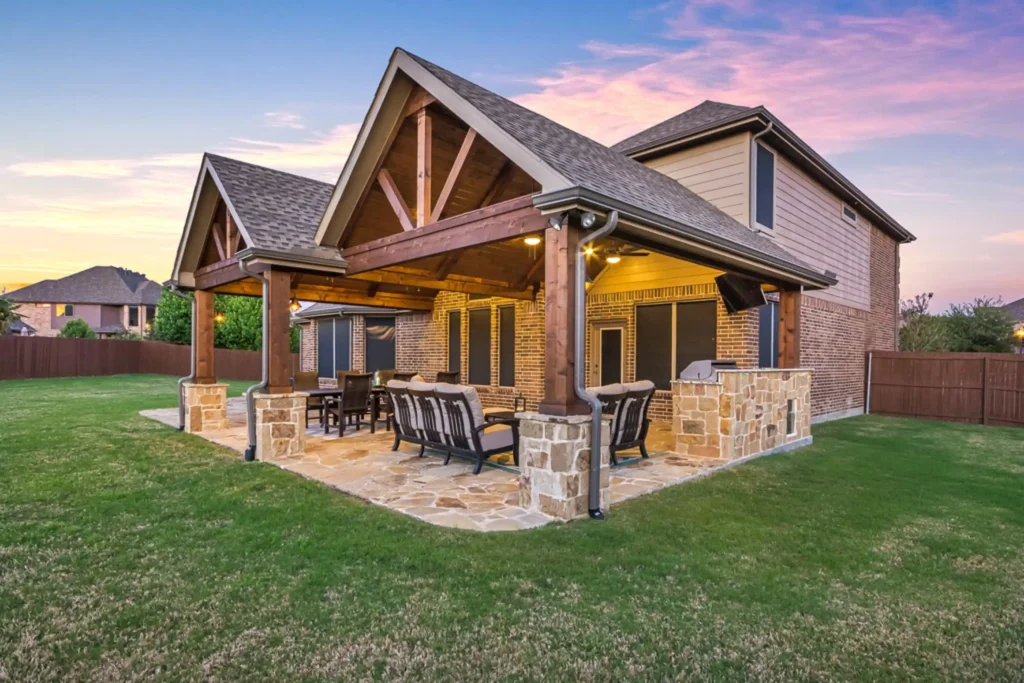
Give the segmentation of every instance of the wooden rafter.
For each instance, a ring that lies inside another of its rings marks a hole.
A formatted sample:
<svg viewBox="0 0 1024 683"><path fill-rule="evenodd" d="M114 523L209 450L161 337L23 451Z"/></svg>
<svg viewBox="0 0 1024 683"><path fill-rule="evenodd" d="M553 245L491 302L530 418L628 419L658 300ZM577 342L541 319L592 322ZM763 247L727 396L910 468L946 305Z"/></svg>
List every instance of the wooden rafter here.
<svg viewBox="0 0 1024 683"><path fill-rule="evenodd" d="M429 223L433 223L439 220L454 190L459 177L463 170L477 136L477 132L471 128L467 131L453 165L431 214Z"/></svg>
<svg viewBox="0 0 1024 683"><path fill-rule="evenodd" d="M382 283L412 287L503 297L512 299L533 300L535 296L531 290L517 289L508 283L485 284L476 282L453 279L443 280L433 279L427 274L421 275L383 270L378 270L352 275L350 279L364 280L378 285Z"/></svg>
<svg viewBox="0 0 1024 683"><path fill-rule="evenodd" d="M544 266L545 258L543 251L534 261L527 272L520 281L516 283L516 287L521 289L525 288L532 283L536 276L540 273Z"/></svg>
<svg viewBox="0 0 1024 683"><path fill-rule="evenodd" d="M427 111L424 107L416 113L417 135L417 183L416 206L416 227L424 227L428 222L432 213L431 205L432 197L431 177L432 171L432 121Z"/></svg>
<svg viewBox="0 0 1024 683"><path fill-rule="evenodd" d="M423 110L432 103L436 102L436 98L421 88L417 88L409 97L403 109L402 118L406 118L411 115Z"/></svg>
<svg viewBox="0 0 1024 683"><path fill-rule="evenodd" d="M479 205L485 207L493 203L496 198L506 189L514 176L515 168L511 161L506 161L492 182Z"/></svg>
<svg viewBox="0 0 1024 683"><path fill-rule="evenodd" d="M453 251L443 256L441 261L435 270L434 275L435 279L443 280L448 277L462 255L463 251Z"/></svg>
<svg viewBox="0 0 1024 683"><path fill-rule="evenodd" d="M396 215L404 231L411 231L416 227L413 222L413 218L410 211L393 179L387 169L380 168L377 179L388 201Z"/></svg>
<svg viewBox="0 0 1024 683"><path fill-rule="evenodd" d="M220 223L214 223L211 227L211 235L220 261L223 261L227 257L224 244L220 232Z"/></svg>
<svg viewBox="0 0 1024 683"><path fill-rule="evenodd" d="M351 275L401 264L485 244L503 241L545 229L546 219L532 204L532 197L525 196L449 218L414 231L391 235L345 249L342 254L348 262L347 274Z"/></svg>
<svg viewBox="0 0 1024 683"><path fill-rule="evenodd" d="M358 290L344 287L315 285L299 283L290 291L291 297L306 301L366 305L415 310L433 310L433 298L429 297L379 291L371 297L366 289ZM218 287L215 292L251 296L262 296L262 286L254 280L247 279Z"/></svg>

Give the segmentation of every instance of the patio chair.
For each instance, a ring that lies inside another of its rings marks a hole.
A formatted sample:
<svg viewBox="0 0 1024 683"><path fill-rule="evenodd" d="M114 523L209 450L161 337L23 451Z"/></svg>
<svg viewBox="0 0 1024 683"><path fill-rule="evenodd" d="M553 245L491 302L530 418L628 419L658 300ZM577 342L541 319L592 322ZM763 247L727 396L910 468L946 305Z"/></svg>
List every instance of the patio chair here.
<svg viewBox="0 0 1024 683"><path fill-rule="evenodd" d="M291 384L294 391L300 392L319 389L319 377L317 372L298 372L291 379ZM315 410L318 415L318 421L322 422L324 404L321 398L316 396L307 397L306 410L306 419L308 427L308 416L310 410Z"/></svg>
<svg viewBox="0 0 1024 683"><path fill-rule="evenodd" d="M477 391L474 387L438 383L433 391L439 401L442 412L442 421L447 442L445 464L447 465L453 453L476 459L473 474L479 474L485 460L494 455L511 451L515 465L519 466L518 449L519 422L513 419L485 421L483 408ZM504 425L509 429L487 430L497 425Z"/></svg>
<svg viewBox="0 0 1024 683"><path fill-rule="evenodd" d="M459 384L459 377L460 373L457 371L442 371L437 373L437 382L457 385Z"/></svg>
<svg viewBox="0 0 1024 683"><path fill-rule="evenodd" d="M647 414L655 388L655 384L647 379L626 384L614 384L586 390L602 402L602 414L611 416L609 452L611 464L618 464L617 452L639 447L642 458L648 458L645 442L650 423Z"/></svg>
<svg viewBox="0 0 1024 683"><path fill-rule="evenodd" d="M400 381L411 382L420 373L414 372L403 372L395 371L394 374L393 379Z"/></svg>
<svg viewBox="0 0 1024 683"><path fill-rule="evenodd" d="M362 422L369 412L369 402L371 375L367 373L356 373L348 372L343 375L339 371L339 386L344 390L340 400L335 400L329 403L326 408L328 421L332 414L336 419L339 426L339 434L343 434L346 420L350 425L355 417L356 432L360 429Z"/></svg>

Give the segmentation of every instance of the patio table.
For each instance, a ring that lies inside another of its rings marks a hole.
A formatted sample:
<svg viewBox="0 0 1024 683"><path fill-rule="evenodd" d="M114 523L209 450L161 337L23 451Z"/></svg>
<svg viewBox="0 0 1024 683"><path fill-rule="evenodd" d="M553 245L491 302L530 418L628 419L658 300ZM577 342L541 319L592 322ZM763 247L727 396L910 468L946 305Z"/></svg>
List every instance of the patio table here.
<svg viewBox="0 0 1024 683"><path fill-rule="evenodd" d="M324 428L324 433L329 434L329 417L326 408L326 404L329 399L336 398L340 400L344 393L343 389L339 388L321 388L317 389L304 390L302 393L306 393L311 397L320 398L324 403L325 409L321 411L321 424Z"/></svg>

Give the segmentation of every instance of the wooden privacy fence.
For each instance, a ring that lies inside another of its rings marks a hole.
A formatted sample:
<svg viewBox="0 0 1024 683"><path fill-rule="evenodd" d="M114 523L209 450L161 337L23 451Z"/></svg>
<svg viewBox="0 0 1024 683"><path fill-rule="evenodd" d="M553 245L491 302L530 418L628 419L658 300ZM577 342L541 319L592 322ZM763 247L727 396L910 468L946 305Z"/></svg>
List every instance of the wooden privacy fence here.
<svg viewBox="0 0 1024 683"><path fill-rule="evenodd" d="M99 340L34 337L0 336L0 380L147 373L184 376L189 373L191 362L190 347L158 342L130 340ZM214 362L218 379L228 380L257 381L261 378L262 364L261 352L216 349ZM299 354L291 354L293 373L299 369Z"/></svg>
<svg viewBox="0 0 1024 683"><path fill-rule="evenodd" d="M867 404L869 413L1005 426L1024 426L1024 354L876 352L868 355Z"/></svg>

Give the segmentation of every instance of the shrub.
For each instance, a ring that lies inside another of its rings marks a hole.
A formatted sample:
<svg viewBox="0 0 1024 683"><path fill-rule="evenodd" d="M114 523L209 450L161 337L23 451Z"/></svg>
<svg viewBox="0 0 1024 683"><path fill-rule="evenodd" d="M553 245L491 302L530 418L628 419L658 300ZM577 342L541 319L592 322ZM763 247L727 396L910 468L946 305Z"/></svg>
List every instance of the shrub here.
<svg viewBox="0 0 1024 683"><path fill-rule="evenodd" d="M73 319L66 323L58 335L65 338L72 338L93 339L96 337L95 333L85 321L78 319Z"/></svg>

